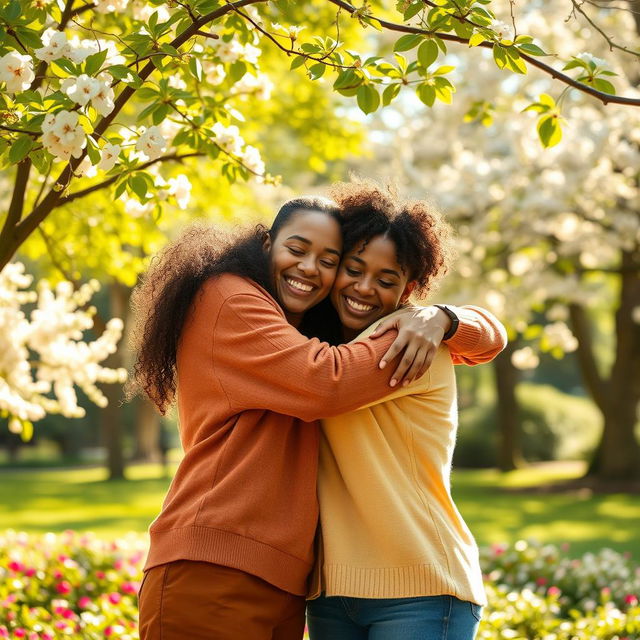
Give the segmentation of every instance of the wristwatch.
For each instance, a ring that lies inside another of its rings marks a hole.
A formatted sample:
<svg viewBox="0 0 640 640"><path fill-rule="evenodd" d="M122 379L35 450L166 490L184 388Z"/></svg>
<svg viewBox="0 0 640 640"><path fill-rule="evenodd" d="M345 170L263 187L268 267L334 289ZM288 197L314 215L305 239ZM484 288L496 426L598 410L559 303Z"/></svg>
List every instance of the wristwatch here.
<svg viewBox="0 0 640 640"><path fill-rule="evenodd" d="M434 306L441 310L449 317L451 321L451 325L448 331L444 335L442 339L444 341L448 340L454 336L458 328L459 324L459 319L455 312L449 307L445 305L435 304Z"/></svg>

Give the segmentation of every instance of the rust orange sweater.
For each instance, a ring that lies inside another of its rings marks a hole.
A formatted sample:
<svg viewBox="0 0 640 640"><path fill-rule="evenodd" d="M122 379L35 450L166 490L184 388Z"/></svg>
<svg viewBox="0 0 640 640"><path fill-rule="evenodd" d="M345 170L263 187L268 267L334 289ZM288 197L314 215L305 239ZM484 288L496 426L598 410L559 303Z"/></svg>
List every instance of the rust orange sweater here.
<svg viewBox="0 0 640 640"><path fill-rule="evenodd" d="M381 398L393 390L387 385L394 365L381 371L377 365L393 339L393 333L379 339L332 347L315 339L308 340L289 324L274 299L255 283L230 274L209 280L198 295L183 330L177 358L180 437L185 454L172 483L161 512L150 528L151 544L145 569L180 559L205 561L236 568L257 576L286 591L303 596L307 590L306 580L313 563L313 542L318 516L316 486L319 440L318 418L336 416Z"/></svg>

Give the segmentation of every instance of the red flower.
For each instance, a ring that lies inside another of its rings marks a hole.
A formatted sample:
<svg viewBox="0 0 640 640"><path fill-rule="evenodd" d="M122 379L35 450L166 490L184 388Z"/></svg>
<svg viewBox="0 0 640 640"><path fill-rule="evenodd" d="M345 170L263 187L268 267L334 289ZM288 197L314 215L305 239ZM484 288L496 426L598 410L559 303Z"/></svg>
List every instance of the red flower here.
<svg viewBox="0 0 640 640"><path fill-rule="evenodd" d="M64 595L68 594L72 591L72 587L70 583L68 581L64 580L56 584L56 590L59 594Z"/></svg>

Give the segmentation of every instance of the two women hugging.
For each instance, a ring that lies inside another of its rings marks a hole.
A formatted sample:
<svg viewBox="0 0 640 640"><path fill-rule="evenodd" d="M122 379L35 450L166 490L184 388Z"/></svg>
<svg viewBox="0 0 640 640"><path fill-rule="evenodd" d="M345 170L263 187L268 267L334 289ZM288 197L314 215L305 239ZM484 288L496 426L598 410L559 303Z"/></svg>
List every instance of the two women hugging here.
<svg viewBox="0 0 640 640"><path fill-rule="evenodd" d="M451 498L449 476L457 425L454 363L487 363L506 346L505 328L488 312L475 306L412 306L410 297L423 298L449 266L451 251L449 226L425 201L401 201L394 192L367 180L333 185L330 199L304 196L284 203L269 230L260 227L231 240L214 228L193 228L157 256L135 294L137 360L133 380L163 413L177 400L180 437L184 454L159 515L150 527L150 546L140 598L141 639L301 640L307 617L312 640L444 638L470 640L475 634L485 598L475 542Z"/></svg>

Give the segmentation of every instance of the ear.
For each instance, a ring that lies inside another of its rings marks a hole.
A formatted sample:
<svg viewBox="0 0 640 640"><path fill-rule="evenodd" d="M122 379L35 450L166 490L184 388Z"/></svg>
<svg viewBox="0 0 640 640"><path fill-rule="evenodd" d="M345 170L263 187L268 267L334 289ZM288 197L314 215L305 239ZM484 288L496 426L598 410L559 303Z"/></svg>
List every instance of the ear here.
<svg viewBox="0 0 640 640"><path fill-rule="evenodd" d="M263 249L268 253L271 249L272 244L271 239L271 238L268 232L265 235L263 242Z"/></svg>
<svg viewBox="0 0 640 640"><path fill-rule="evenodd" d="M400 298L400 303L405 304L408 300L417 283L416 281L411 281L406 285L404 290Z"/></svg>

